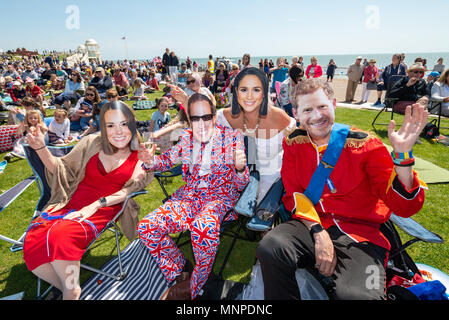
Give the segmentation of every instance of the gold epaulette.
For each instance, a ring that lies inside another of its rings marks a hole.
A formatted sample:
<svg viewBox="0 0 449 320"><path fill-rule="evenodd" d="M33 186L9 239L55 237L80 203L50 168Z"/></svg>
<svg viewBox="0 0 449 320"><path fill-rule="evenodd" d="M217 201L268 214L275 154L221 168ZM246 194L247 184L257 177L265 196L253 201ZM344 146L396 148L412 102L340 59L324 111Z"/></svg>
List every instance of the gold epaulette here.
<svg viewBox="0 0 449 320"><path fill-rule="evenodd" d="M359 148L363 146L367 141L377 137L373 133L365 131L352 127L349 133L345 143L345 147ZM307 143L311 142L306 130L297 127L285 132L285 140L287 145L291 145L295 143L300 144Z"/></svg>

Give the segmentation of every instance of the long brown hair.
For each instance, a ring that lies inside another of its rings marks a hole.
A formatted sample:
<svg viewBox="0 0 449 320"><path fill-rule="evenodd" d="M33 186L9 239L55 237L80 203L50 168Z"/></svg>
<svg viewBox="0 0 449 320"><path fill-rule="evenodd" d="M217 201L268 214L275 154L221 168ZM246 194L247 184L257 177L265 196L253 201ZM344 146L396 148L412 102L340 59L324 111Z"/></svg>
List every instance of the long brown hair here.
<svg viewBox="0 0 449 320"><path fill-rule="evenodd" d="M449 69L446 69L441 75L438 79L437 81L441 83L442 86L446 84L447 85L449 85Z"/></svg>
<svg viewBox="0 0 449 320"><path fill-rule="evenodd" d="M105 113L110 110L118 110L125 116L129 130L130 130L132 135L131 140L129 146L132 151L139 149L139 135L137 130L137 126L135 116L133 112L124 102L120 101L113 101L104 104L101 108L99 119L100 124L101 138L101 144L103 152L108 155L111 155L117 152L117 148L111 144L108 139L106 128L105 119Z"/></svg>

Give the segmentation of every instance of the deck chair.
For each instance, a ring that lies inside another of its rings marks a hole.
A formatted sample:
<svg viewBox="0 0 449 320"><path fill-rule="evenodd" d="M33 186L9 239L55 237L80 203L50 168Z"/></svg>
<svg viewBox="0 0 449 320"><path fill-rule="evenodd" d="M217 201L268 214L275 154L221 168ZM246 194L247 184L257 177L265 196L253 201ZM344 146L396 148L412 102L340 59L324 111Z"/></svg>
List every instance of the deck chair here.
<svg viewBox="0 0 449 320"><path fill-rule="evenodd" d="M376 123L376 121L381 114L381 113L385 111L386 112L391 111L391 120L393 120L394 110L394 106L399 100L399 98L394 98L390 97L390 91L395 83L400 80L405 76L401 75L392 75L389 80L385 96L385 100L384 105L380 111L377 114L373 120L371 124L374 130L376 129L374 125L388 125L388 123Z"/></svg>
<svg viewBox="0 0 449 320"><path fill-rule="evenodd" d="M121 252L119 242L122 234L116 222L123 212L127 204L130 199L142 194L147 194L146 189L129 194L126 198L121 209L114 218L110 220L103 230L98 233L98 237L91 242L86 250L86 252L90 250L95 242L99 239L104 232L108 230L114 232L116 243L117 254L119 263L119 274L112 274L81 263L81 267L92 272L98 273L116 280L122 280L125 278L126 274L122 267L121 258ZM51 196L51 190L47 182L45 174L45 167L38 155L29 145L24 145L27 160L37 178L38 186L40 194L41 195L35 210L32 220L39 216ZM48 146L49 151L55 156L60 157L66 155L73 149L74 145L68 146ZM51 286L42 294L40 293L41 281L38 277L37 299L40 299L46 296L53 287ZM17 243L15 243L14 251L18 251L22 249L23 241L25 237L26 233L24 233Z"/></svg>

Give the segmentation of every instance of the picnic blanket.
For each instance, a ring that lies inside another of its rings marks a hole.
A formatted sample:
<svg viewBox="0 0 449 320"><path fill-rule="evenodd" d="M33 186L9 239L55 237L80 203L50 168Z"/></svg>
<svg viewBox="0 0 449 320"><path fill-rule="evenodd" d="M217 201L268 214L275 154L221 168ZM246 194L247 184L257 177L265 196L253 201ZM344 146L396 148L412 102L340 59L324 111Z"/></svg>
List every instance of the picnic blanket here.
<svg viewBox="0 0 449 320"><path fill-rule="evenodd" d="M13 146L13 142L11 139L11 135L13 135L16 139L20 138L20 136L16 134L18 126L19 125L1 125L0 128L0 153L1 153L12 150Z"/></svg>
<svg viewBox="0 0 449 320"><path fill-rule="evenodd" d="M151 100L138 100L140 101L135 101L132 106L133 109L136 110L142 110L151 109L156 107L156 102Z"/></svg>
<svg viewBox="0 0 449 320"><path fill-rule="evenodd" d="M127 246L122 252L122 264L123 268L126 272L126 277L121 282L99 274L94 274L87 282L82 285L82 289L81 300L159 300L162 295L168 288L167 284L163 275L150 253L147 247L143 245L140 239L136 239ZM115 274L119 273L118 257L116 257L104 265L101 270Z"/></svg>
<svg viewBox="0 0 449 320"><path fill-rule="evenodd" d="M418 174L420 179L427 184L432 184L445 183L449 182L449 171L434 164L430 162L420 158L414 155L415 160L415 164L413 168ZM393 147L386 145L387 149L391 152Z"/></svg>

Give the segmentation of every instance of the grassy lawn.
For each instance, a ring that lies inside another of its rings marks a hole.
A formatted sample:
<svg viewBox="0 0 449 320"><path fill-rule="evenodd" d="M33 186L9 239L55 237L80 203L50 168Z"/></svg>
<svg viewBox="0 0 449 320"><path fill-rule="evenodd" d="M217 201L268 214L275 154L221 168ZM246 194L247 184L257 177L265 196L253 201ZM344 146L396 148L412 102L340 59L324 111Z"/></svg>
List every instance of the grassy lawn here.
<svg viewBox="0 0 449 320"><path fill-rule="evenodd" d="M35 296L36 286L36 279L32 273L28 271L23 261L22 252L11 253L9 249L10 245L2 241L0 245L0 297L8 296L25 290L25 299L31 299ZM449 231L449 206L447 202L449 191L449 184L429 185L429 189L426 193L427 199L421 212L415 216L416 220L429 229L445 238ZM0 234L17 239L26 229L39 196L38 187L34 184L0 214ZM225 278L237 281L248 282L252 266L255 260L255 252L256 244L238 240L233 251L224 273ZM416 243L408 250L415 261L425 263L436 267L449 274L449 244L438 245L434 244ZM115 254L115 240L112 233L106 233L84 257L83 262L99 268L110 259L110 254ZM444 145L423 140L423 145L416 145L413 154L448 170L449 164L447 160L448 149ZM25 160L14 160L7 165L4 172L0 177L0 193L7 190L23 179L31 175L31 170ZM361 129L372 130L370 123L375 115L375 111L346 109L338 108L336 117L338 122L351 124ZM147 187L148 194L135 198L141 206L140 219L159 206L164 196L156 180ZM230 243L229 237L223 237L216 260L214 271L217 273ZM150 110L136 111L137 120L149 120L154 109ZM168 184L168 191L173 193L182 183L181 177L177 177ZM388 143L386 127L376 132L384 142ZM81 283L91 277L92 273L82 269L81 274ZM191 245L182 247L188 258L192 259ZM151 100L161 96L160 92L148 95ZM129 243L124 236L121 240L122 249ZM449 120L443 120L441 125L449 128ZM385 123L389 115L384 115L379 121ZM401 232L402 240L408 240L408 236ZM449 130L443 128L442 133L449 136ZM396 115L397 122L401 123L401 116ZM132 105L132 101L128 101L128 105ZM0 154L1 160L5 154ZM172 115L177 112L172 110Z"/></svg>

